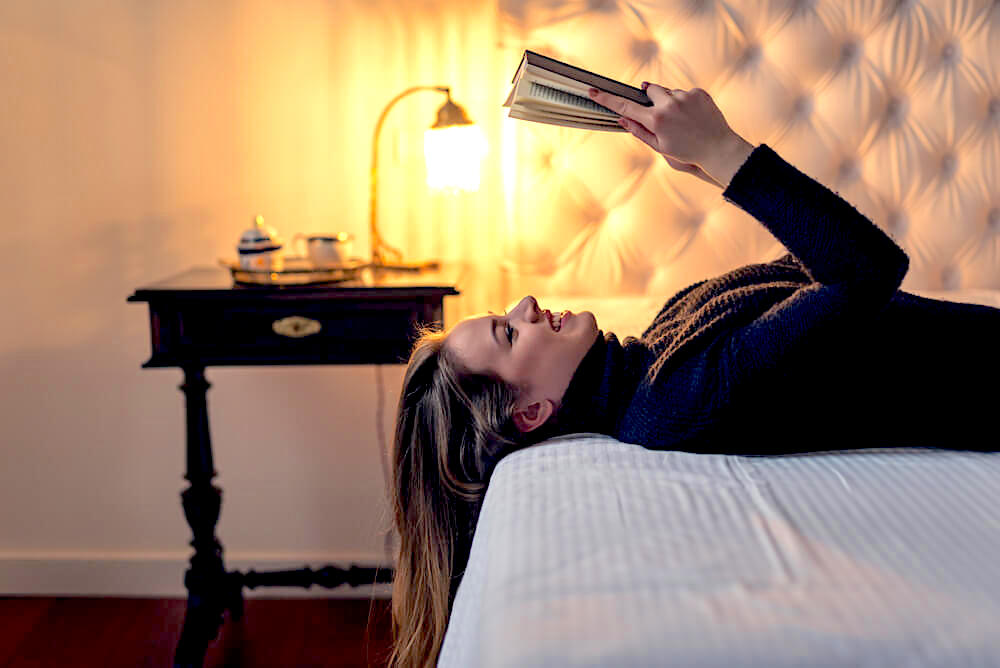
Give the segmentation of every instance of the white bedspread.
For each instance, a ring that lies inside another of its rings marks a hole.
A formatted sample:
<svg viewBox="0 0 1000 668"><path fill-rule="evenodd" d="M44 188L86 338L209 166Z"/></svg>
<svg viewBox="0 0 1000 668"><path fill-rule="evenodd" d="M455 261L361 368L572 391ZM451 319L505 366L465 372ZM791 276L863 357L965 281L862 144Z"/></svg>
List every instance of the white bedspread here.
<svg viewBox="0 0 1000 668"><path fill-rule="evenodd" d="M924 449L874 449L769 457L710 455L648 450L596 434L557 438L510 455L499 463L487 493L466 573L458 592L439 664L446 667L541 666L1000 666L1000 454Z"/></svg>

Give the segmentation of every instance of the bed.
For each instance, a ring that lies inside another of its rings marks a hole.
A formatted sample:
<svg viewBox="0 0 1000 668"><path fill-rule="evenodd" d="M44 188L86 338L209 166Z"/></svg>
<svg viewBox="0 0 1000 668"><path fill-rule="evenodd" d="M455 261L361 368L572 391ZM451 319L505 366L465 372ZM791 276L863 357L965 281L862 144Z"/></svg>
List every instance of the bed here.
<svg viewBox="0 0 1000 668"><path fill-rule="evenodd" d="M1000 523L995 505L1000 495L1000 455L926 449L868 450L757 457L650 451L594 434L560 437L508 456L498 464L484 503L467 570L458 592L438 666L768 666L1000 666Z"/></svg>
<svg viewBox="0 0 1000 668"><path fill-rule="evenodd" d="M466 572L459 586L438 666L545 666L992 666L1000 663L1000 454L930 448L882 448L860 436L843 450L767 457L652 451L597 434L575 434L548 440L505 457L496 467L481 512ZM615 332L639 333L658 308L650 297L593 300L599 323ZM1000 290L918 291L923 296L1000 306ZM541 298L553 304L572 298Z"/></svg>
<svg viewBox="0 0 1000 668"><path fill-rule="evenodd" d="M841 450L768 457L659 452L589 433L562 437L513 453L499 462L491 479L440 656L440 666L1000 666L1000 454L929 448L885 449L860 434ZM1000 58L1000 3L986 0L498 0L498 39L506 68L512 72L526 47L628 81L708 89L734 128L754 143L766 143L792 164L840 194L894 239L911 259L901 289L921 296L1000 306ZM773 261L788 251L757 222L721 198L718 189L672 170L642 144L619 135L513 122L505 126L504 163L517 166L505 178L508 232L502 267L504 305L534 294L545 309L593 310L603 331L640 335L668 297L690 284L749 263Z"/></svg>

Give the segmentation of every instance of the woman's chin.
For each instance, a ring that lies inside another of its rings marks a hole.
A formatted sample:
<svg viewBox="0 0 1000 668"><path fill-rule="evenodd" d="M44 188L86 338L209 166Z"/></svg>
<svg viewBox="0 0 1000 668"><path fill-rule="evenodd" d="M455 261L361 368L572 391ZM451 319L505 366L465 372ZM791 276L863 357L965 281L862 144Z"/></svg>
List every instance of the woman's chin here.
<svg viewBox="0 0 1000 668"><path fill-rule="evenodd" d="M596 318L596 317L591 311L584 311L576 315L583 321L580 324L585 326L587 330L592 331L595 335L599 330L598 324Z"/></svg>

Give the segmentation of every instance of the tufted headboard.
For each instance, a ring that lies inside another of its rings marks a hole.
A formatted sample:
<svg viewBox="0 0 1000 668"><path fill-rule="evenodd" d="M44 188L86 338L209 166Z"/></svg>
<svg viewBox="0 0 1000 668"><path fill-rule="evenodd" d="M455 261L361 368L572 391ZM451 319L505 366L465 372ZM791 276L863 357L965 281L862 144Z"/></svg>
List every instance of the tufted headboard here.
<svg viewBox="0 0 1000 668"><path fill-rule="evenodd" d="M753 144L767 143L792 164L840 194L888 234L910 255L910 268L901 289L919 291L1000 288L1000 22L999 0L499 0L501 48L512 75L526 47L638 86L643 79L674 88L702 87L713 96L733 128ZM582 131L504 119L505 187L509 232L504 253L505 294L509 301L524 294L580 296L641 295L669 296L693 282L748 263L773 260L786 252L776 239L748 215L723 200L720 190L676 171L631 135Z"/></svg>

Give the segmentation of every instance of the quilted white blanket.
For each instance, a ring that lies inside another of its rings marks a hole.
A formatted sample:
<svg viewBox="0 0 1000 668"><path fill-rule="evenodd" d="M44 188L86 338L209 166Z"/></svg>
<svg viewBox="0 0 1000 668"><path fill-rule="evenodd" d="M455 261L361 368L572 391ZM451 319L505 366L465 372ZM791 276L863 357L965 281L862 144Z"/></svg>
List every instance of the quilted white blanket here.
<svg viewBox="0 0 1000 668"><path fill-rule="evenodd" d="M1000 666L1000 458L999 454L929 449L871 449L764 457L650 451L603 436L583 434L557 438L507 456L497 467L485 500L466 573L459 589L438 665L447 667L542 666Z"/></svg>

